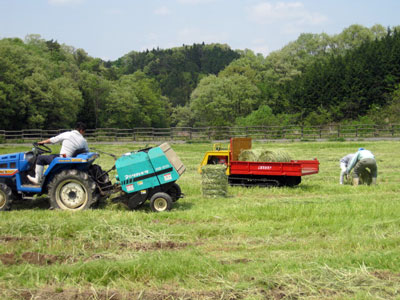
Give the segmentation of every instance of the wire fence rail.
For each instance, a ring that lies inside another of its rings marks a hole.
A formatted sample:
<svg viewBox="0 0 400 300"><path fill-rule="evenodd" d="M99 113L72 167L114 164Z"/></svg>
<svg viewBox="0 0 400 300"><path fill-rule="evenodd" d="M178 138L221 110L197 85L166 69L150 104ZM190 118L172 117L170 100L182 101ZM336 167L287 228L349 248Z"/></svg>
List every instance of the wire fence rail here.
<svg viewBox="0 0 400 300"><path fill-rule="evenodd" d="M185 127L163 128L135 128L129 129L107 128L87 129L86 134L87 140L93 142L134 142L157 141L202 141L221 140L228 139L232 137L252 137L253 139L278 140L298 140L339 139L370 138L400 138L400 124L382 125L371 125L367 124L355 125L338 125L323 126L256 126L240 127L236 126L228 127ZM27 129L23 130L15 131L0 130L0 143L30 142L39 141L56 135L70 129L45 130L39 129Z"/></svg>

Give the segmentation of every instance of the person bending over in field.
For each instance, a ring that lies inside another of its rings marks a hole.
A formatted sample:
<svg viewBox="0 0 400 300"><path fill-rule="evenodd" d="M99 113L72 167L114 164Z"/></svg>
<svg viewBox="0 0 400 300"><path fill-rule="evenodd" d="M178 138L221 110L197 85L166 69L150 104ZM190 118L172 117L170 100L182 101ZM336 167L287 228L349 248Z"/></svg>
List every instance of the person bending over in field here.
<svg viewBox="0 0 400 300"><path fill-rule="evenodd" d="M353 185L357 186L359 183L359 177L362 172L367 168L370 170L372 178L372 184L376 184L377 178L377 166L375 158L371 151L367 150L363 148L359 148L350 162L346 170L346 174L349 174L354 167Z"/></svg>
<svg viewBox="0 0 400 300"><path fill-rule="evenodd" d="M342 185L344 180L344 176L346 173L347 168L350 162L354 156L356 154L352 153L345 156L340 159L340 166L341 170L340 175L340 184ZM346 176L347 178L347 175Z"/></svg>
<svg viewBox="0 0 400 300"><path fill-rule="evenodd" d="M83 136L86 130L86 125L81 122L77 122L74 130L65 132L58 135L49 139L38 142L39 145L48 144L53 144L57 143L62 142L60 153L61 154L39 155L36 162L35 171L35 177L27 176L30 181L34 184L39 184L43 176L44 166L48 165L52 162L54 158L59 157L71 157L75 156L80 153L89 152L88 144L86 140Z"/></svg>

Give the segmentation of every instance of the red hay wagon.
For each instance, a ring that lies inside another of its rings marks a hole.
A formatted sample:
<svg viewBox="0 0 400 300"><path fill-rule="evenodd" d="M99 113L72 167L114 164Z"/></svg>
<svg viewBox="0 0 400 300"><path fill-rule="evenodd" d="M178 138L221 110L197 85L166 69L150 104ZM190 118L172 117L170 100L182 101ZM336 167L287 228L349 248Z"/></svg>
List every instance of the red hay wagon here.
<svg viewBox="0 0 400 300"><path fill-rule="evenodd" d="M238 158L241 151L251 149L251 138L232 138L230 142L230 146L228 150L222 150L215 145L213 151L207 151L199 168L199 172L201 172L201 167L207 164L226 164L229 183L232 185L253 186L251 185L264 186L294 186L300 184L302 176L319 173L319 162L316 158L312 160L292 160L289 162L255 162L239 161Z"/></svg>

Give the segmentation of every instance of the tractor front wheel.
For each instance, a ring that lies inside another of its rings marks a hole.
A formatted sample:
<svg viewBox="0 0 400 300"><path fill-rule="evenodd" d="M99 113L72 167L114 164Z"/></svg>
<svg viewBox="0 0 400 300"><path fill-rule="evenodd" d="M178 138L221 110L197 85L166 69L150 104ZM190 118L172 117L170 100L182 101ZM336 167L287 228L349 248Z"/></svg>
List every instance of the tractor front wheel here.
<svg viewBox="0 0 400 300"><path fill-rule="evenodd" d="M0 183L0 211L5 211L10 209L12 201L13 201L13 196L11 188L7 185L3 183Z"/></svg>
<svg viewBox="0 0 400 300"><path fill-rule="evenodd" d="M75 211L89 209L97 200L96 185L92 178L87 173L73 169L71 170L65 170L56 175L49 185L49 190L51 208L58 209Z"/></svg>
<svg viewBox="0 0 400 300"><path fill-rule="evenodd" d="M160 212L167 211L171 210L173 201L172 202L171 196L168 195L168 194L161 192L160 192L153 195L150 200L150 206L153 212Z"/></svg>

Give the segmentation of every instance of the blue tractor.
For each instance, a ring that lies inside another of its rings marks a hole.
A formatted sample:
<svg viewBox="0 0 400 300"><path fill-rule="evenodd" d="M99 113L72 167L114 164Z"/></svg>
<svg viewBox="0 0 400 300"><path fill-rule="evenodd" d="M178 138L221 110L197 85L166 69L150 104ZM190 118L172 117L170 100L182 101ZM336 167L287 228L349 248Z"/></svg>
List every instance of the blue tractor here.
<svg viewBox="0 0 400 300"><path fill-rule="evenodd" d="M100 199L117 193L113 201L123 201L132 209L139 207L149 198L151 210L156 212L170 210L173 202L179 199L182 195L180 188L176 181L186 169L178 157L169 145L165 143L157 147L130 152L117 159L115 165L108 171L103 171L101 167L93 162L100 155L94 152L82 153L72 157L56 157L47 168L40 185L32 185L26 175L33 175L37 157L41 154L51 153L51 149L47 146L34 143L31 151L11 154L0 155L0 211L9 210L14 200L27 200L32 199L37 195L48 194L51 208L56 209L77 211L90 208L98 204ZM108 173L115 168L117 172L117 182L112 184Z"/></svg>

